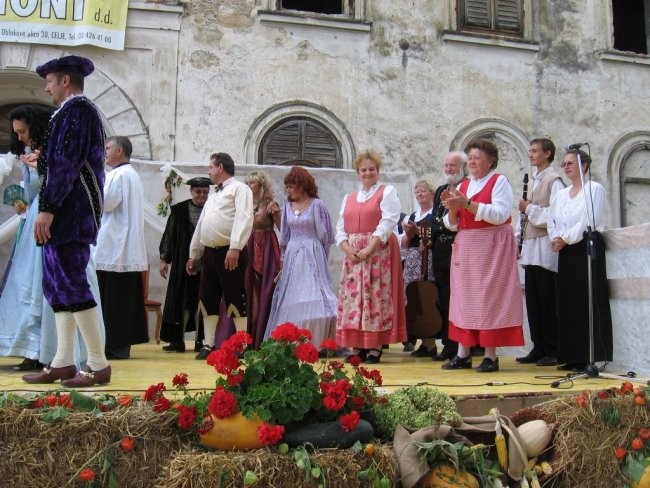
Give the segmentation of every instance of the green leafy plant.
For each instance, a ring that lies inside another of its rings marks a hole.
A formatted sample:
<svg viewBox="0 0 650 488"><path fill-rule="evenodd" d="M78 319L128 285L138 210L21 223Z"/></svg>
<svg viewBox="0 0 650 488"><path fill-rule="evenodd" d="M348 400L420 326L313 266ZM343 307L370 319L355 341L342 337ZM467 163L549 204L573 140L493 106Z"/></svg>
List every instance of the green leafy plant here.
<svg viewBox="0 0 650 488"><path fill-rule="evenodd" d="M456 426L462 424L462 417L457 411L455 402L445 393L435 388L420 386L410 386L398 390L387 397L387 401L374 403L373 409L376 431L379 436L386 439L392 439L396 426L400 425L413 429L442 425Z"/></svg>

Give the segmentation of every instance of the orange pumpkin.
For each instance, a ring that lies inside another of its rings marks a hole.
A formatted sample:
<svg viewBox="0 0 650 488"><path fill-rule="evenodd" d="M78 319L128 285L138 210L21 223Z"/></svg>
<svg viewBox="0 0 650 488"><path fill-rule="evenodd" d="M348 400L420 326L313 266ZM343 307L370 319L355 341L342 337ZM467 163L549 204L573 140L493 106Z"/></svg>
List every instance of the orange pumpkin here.
<svg viewBox="0 0 650 488"><path fill-rule="evenodd" d="M429 471L417 484L423 488L479 488L479 482L473 475L467 472L457 470L452 466L442 464L438 464Z"/></svg>
<svg viewBox="0 0 650 488"><path fill-rule="evenodd" d="M200 442L207 447L216 449L227 450L245 450L261 448L262 444L258 439L257 432L257 428L262 425L262 421L258 416L251 419L245 417L240 411L232 416L222 419L212 416L213 426L211 430L203 434L199 434Z"/></svg>

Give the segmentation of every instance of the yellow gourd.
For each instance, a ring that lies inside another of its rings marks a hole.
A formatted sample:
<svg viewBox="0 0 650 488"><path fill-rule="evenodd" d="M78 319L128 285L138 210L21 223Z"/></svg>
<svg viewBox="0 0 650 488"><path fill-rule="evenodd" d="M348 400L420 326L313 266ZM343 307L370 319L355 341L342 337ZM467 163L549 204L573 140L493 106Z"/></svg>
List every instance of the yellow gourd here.
<svg viewBox="0 0 650 488"><path fill-rule="evenodd" d="M256 449L262 447L257 435L257 428L262 424L262 420L258 416L251 419L247 418L240 412L229 417L221 419L211 416L214 424L211 430L203 434L199 434L201 443L207 447L225 450L241 450Z"/></svg>
<svg viewBox="0 0 650 488"><path fill-rule="evenodd" d="M648 466L644 471L644 472L638 483L634 482L632 483L632 487L635 488L650 488L650 466Z"/></svg>
<svg viewBox="0 0 650 488"><path fill-rule="evenodd" d="M470 473L457 470L452 466L440 464L434 467L418 482L417 486L424 488L479 488L478 480Z"/></svg>

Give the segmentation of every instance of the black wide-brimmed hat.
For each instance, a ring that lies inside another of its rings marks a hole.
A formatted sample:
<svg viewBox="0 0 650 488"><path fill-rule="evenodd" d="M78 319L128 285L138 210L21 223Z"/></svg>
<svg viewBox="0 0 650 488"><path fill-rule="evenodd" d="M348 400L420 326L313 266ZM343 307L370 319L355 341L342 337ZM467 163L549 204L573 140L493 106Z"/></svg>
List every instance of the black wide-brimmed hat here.
<svg viewBox="0 0 650 488"><path fill-rule="evenodd" d="M37 67L36 71L38 75L44 78L51 73L81 74L85 77L91 74L94 70L94 65L92 61L84 57L74 55L70 55L59 58L53 59L44 64Z"/></svg>
<svg viewBox="0 0 650 488"><path fill-rule="evenodd" d="M208 187L212 185L213 184L211 180L209 178L205 177L196 177L187 181L186 184L190 186L191 188L198 187Z"/></svg>

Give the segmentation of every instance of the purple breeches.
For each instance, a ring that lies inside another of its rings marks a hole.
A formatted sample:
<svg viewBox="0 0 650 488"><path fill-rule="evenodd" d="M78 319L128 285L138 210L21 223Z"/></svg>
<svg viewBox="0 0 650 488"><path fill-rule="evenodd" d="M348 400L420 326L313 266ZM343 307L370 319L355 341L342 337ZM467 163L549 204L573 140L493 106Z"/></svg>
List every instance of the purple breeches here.
<svg viewBox="0 0 650 488"><path fill-rule="evenodd" d="M44 245L43 250L43 294L50 305L55 312L67 311L74 312L85 310L94 307L96 303L88 282L86 270L90 255L90 246L85 243L74 241L59 245Z"/></svg>

